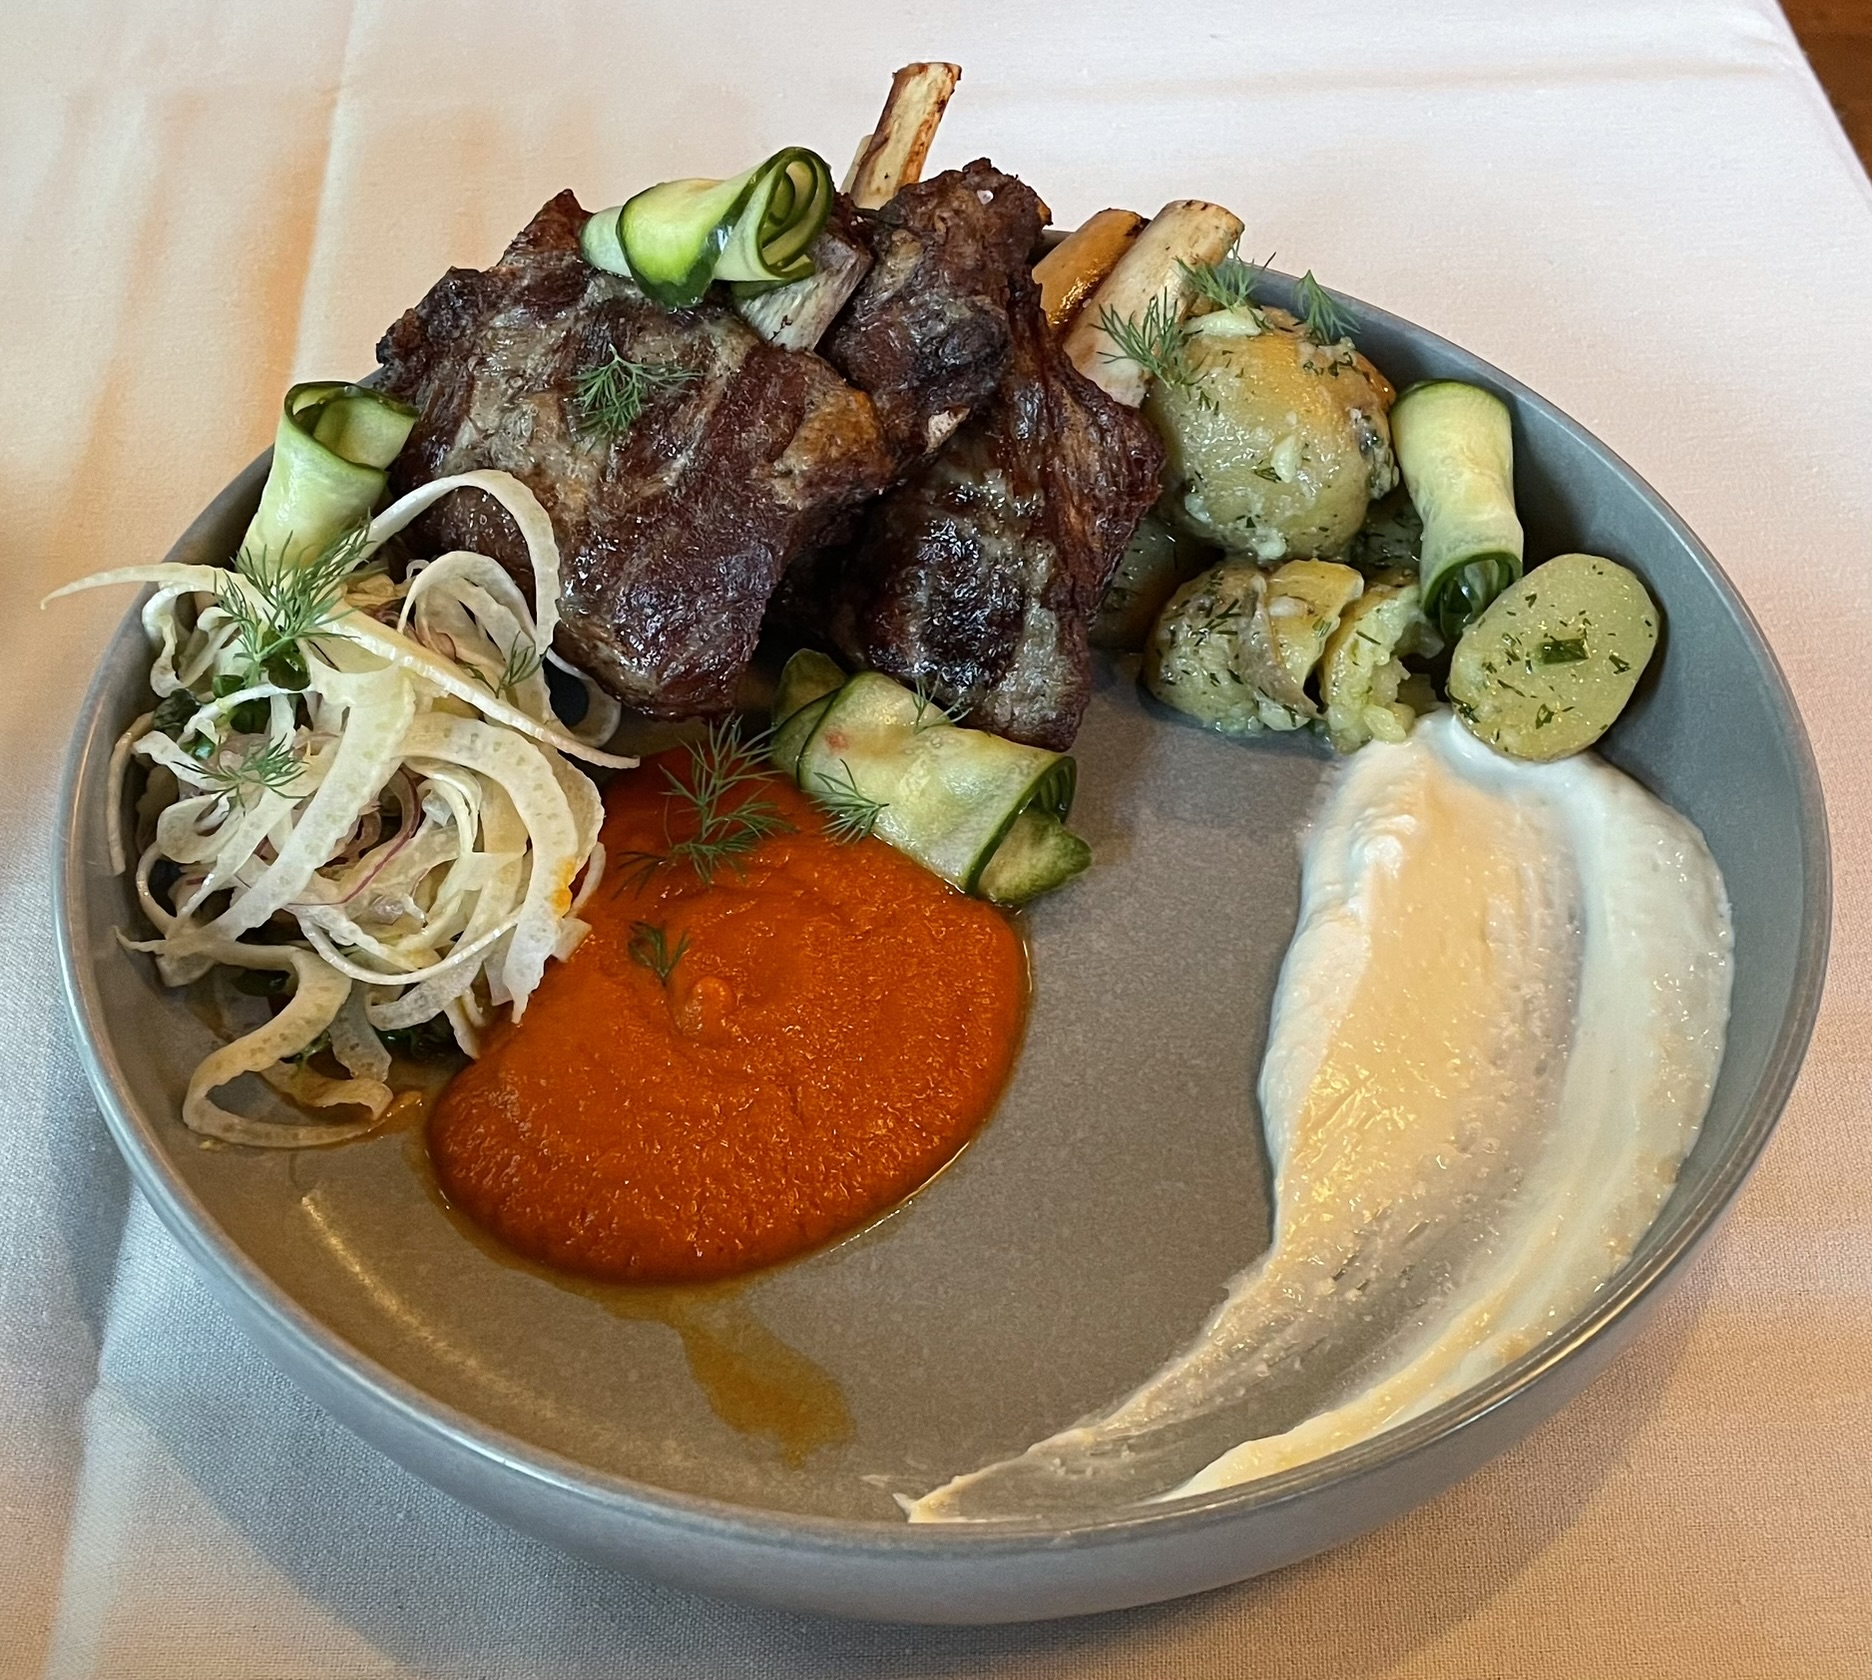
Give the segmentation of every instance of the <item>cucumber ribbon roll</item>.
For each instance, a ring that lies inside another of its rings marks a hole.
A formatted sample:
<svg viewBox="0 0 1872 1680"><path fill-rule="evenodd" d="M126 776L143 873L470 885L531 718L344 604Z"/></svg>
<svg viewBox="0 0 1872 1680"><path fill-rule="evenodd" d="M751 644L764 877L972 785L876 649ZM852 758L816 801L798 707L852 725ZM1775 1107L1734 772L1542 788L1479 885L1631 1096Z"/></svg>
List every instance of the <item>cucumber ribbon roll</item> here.
<svg viewBox="0 0 1872 1680"><path fill-rule="evenodd" d="M1523 574L1524 537L1514 506L1511 416L1504 402L1486 390L1454 381L1431 381L1407 389L1389 415L1393 445L1409 495L1423 523L1419 592L1425 614L1451 642Z"/></svg>
<svg viewBox="0 0 1872 1680"><path fill-rule="evenodd" d="M295 384L287 393L276 432L272 462L257 511L243 539L242 552L267 556L275 566L296 565L327 550L338 538L367 518L387 487L387 470L419 417L417 410L380 392L340 381Z"/></svg>
<svg viewBox="0 0 1872 1680"><path fill-rule="evenodd" d="M726 282L743 297L806 277L814 268L809 249L825 222L835 196L831 172L824 159L806 148L785 148L743 174L728 180L682 179L654 185L619 206L594 213L581 234L581 250L588 261L600 269L632 278L648 297L668 308L686 308L698 302L714 280Z"/></svg>
<svg viewBox="0 0 1872 1680"><path fill-rule="evenodd" d="M834 661L813 651L796 654L783 672L775 709L771 761L826 810L829 830L845 838L874 834L966 893L1015 905L1061 885L1090 865L1090 848L1064 826L1075 792L1076 768L1073 758L959 726L931 701L876 671L847 676Z"/></svg>

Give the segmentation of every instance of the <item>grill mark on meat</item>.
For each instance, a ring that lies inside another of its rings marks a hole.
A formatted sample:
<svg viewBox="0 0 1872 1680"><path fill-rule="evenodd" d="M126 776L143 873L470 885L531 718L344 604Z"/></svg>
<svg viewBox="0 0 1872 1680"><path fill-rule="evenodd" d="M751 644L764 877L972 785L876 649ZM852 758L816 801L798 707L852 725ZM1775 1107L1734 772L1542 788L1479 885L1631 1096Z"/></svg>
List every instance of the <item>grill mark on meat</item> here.
<svg viewBox="0 0 1872 1680"><path fill-rule="evenodd" d="M889 483L893 462L872 403L816 355L767 346L730 308L711 302L673 312L647 302L627 280L590 268L576 249L585 214L569 191L548 203L489 271L453 269L387 332L378 350L386 389L423 410L391 476L398 493L435 477L480 467L507 470L529 485L549 513L562 554L560 654L589 670L623 701L657 717L726 712L754 648L766 603L789 561L823 539L835 520ZM580 432L573 399L578 376L616 351L630 361L672 364L695 377L658 394L627 433L613 440ZM467 547L493 556L530 589L524 544L491 497L465 491L438 504L411 528L414 543L432 553Z"/></svg>
<svg viewBox="0 0 1872 1680"><path fill-rule="evenodd" d="M1026 261L1041 231L1038 201L1022 187L1025 225L1008 230L1006 210L949 196L951 246L1001 268L996 275L950 276L950 293L1004 298L1009 354L991 397L977 403L948 444L865 512L856 542L809 558L792 573L778 608L793 621L809 627L850 659L926 687L946 707L966 709L971 724L1029 743L1063 750L1076 733L1090 693L1089 622L1136 524L1160 493L1163 447L1144 419L1078 374L1047 325ZM992 217L997 236L965 240L954 233L972 202L977 216ZM888 397L877 395L881 414L892 412Z"/></svg>

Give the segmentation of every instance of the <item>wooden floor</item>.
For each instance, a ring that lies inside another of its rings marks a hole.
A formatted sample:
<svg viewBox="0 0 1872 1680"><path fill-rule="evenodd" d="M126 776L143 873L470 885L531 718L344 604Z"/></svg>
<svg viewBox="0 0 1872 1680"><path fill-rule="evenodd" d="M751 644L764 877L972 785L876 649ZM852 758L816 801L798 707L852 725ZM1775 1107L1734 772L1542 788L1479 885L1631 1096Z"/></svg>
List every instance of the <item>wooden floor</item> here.
<svg viewBox="0 0 1872 1680"><path fill-rule="evenodd" d="M1848 135L1868 169L1872 172L1872 0L1782 0L1784 10L1818 77L1826 89Z"/></svg>

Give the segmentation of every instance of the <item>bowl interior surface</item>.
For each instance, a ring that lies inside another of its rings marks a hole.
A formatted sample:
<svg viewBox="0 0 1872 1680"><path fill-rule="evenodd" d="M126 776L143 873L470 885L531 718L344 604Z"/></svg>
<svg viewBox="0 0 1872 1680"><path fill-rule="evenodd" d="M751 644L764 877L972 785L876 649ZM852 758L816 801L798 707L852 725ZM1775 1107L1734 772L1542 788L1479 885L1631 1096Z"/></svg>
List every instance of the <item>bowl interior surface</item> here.
<svg viewBox="0 0 1872 1680"><path fill-rule="evenodd" d="M137 923L131 894L104 864L104 762L111 738L144 706L147 657L133 616L110 647L80 738L62 891L72 991L120 1142L161 1207L322 1327L358 1369L402 1382L443 1413L470 1420L509 1457L550 1456L603 1491L622 1477L640 1498L720 1501L760 1520L829 1519L902 1531L892 1493L917 1493L1104 1407L1182 1347L1268 1239L1269 1180L1254 1093L1275 977L1295 922L1300 834L1331 758L1311 740L1224 741L1141 699L1129 666L1105 662L1079 744L1078 827L1096 852L1092 872L1027 915L1036 990L1026 1049L1000 1111L953 1165L901 1208L846 1242L728 1289L647 1296L570 1287L501 1259L437 1205L416 1131L290 1155L204 1147L176 1119L189 1071L213 1043L209 1027L113 937ZM1805 1045L1823 968L1828 892L1824 822L1810 756L1784 683L1750 619L1694 538L1620 461L1538 397L1434 336L1360 305L1360 344L1399 387L1431 375L1472 379L1504 394L1516 413L1517 489L1531 561L1580 548L1632 564L1662 604L1667 635L1635 703L1604 745L1607 756L1701 826L1727 880L1736 927L1736 979L1728 1051L1706 1124L1665 1212L1593 1314L1616 1315L1709 1225L1762 1145ZM175 560L222 561L238 542L261 479L256 462L177 544ZM1313 1393L1284 1392L1229 1422L1228 1441L1288 1424L1325 1398L1332 1370Z"/></svg>

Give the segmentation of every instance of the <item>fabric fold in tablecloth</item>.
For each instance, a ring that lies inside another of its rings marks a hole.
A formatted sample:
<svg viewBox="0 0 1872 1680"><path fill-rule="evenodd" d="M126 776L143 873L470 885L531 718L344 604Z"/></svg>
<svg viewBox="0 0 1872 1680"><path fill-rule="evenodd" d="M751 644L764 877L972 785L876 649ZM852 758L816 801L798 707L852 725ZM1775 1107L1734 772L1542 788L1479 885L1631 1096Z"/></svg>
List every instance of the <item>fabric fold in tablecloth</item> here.
<svg viewBox="0 0 1872 1680"><path fill-rule="evenodd" d="M1838 1677L1872 1674L1872 1172L1866 1167L1872 1035L1872 767L1864 747L1864 650L1872 646L1872 195L1779 15L1765 2L1414 0L1393 8L1093 0L1084 5L565 4L526 8L393 0L315 7L222 0L89 0L0 18L0 503L12 610L1 614L0 1083L10 1107L0 1182L0 1677L1122 1675ZM1196 1601L1054 1627L955 1631L856 1627L717 1604L614 1577L498 1528L365 1449L269 1368L225 1318L126 1179L79 1073L56 984L48 898L57 771L90 668L124 602L92 595L35 609L45 591L90 568L154 558L266 439L290 379L366 370L377 333L451 263L482 264L560 186L598 203L671 173L723 173L788 141L844 159L897 64L926 55L965 64L935 166L987 153L1033 182L1065 223L1104 205L1210 195L1245 215L1248 247L1445 333L1546 393L1637 466L1709 542L1766 626L1811 725L1834 822L1839 894L1831 985L1806 1075L1757 1177L1648 1338L1553 1425L1427 1509L1323 1560Z"/></svg>

